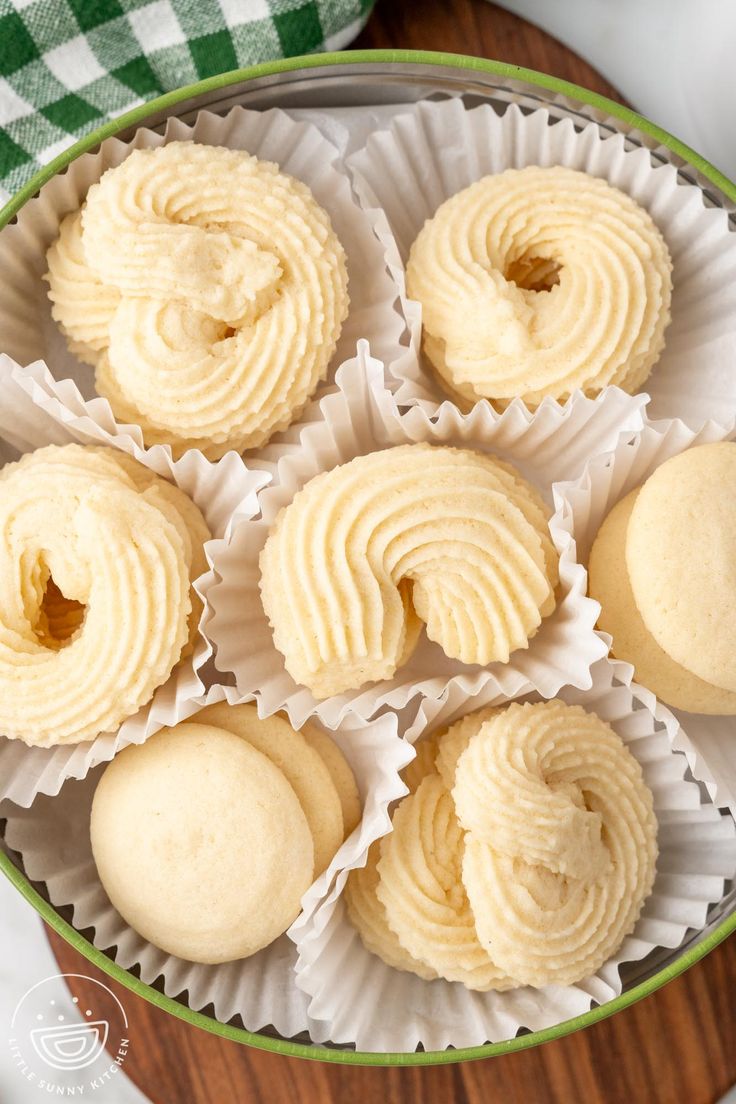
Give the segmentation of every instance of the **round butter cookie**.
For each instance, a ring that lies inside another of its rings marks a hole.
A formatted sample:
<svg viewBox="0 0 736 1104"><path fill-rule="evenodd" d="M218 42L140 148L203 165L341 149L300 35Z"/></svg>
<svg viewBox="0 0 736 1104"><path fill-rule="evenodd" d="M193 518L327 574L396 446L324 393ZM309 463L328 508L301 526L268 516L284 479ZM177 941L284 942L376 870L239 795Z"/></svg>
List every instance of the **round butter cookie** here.
<svg viewBox="0 0 736 1104"><path fill-rule="evenodd" d="M632 393L641 387L661 353L670 313L672 265L667 245L649 214L624 193L593 176L564 167L531 167L487 176L448 199L424 225L412 247L407 266L407 291L421 303L425 351L448 391L467 405L484 397L502 405L518 396L533 408L547 396L562 401L578 388L591 395L612 384Z"/></svg>
<svg viewBox="0 0 736 1104"><path fill-rule="evenodd" d="M399 940L395 932L389 927L385 909L377 894L379 879L377 864L380 857L380 839L371 844L365 867L351 870L344 891L344 897L348 916L367 950L380 958L388 965L396 969L413 973L426 980L438 977L438 973L425 963L412 957Z"/></svg>
<svg viewBox="0 0 736 1104"><path fill-rule="evenodd" d="M314 846L314 872L315 878L325 870L342 843L345 836L341 801L329 771L320 755L309 744L302 733L293 729L286 718L276 714L264 719L258 717L257 707L250 703L234 705L222 702L206 707L194 716L195 722L223 729L246 740L280 769L296 794L308 823Z"/></svg>
<svg viewBox="0 0 736 1104"><path fill-rule="evenodd" d="M313 478L278 515L260 556L262 602L291 678L321 699L391 677L407 656L407 640L414 635L408 605L426 626L427 635L450 657L468 663L507 662L513 649L524 648L555 604L557 559L547 528L548 511L537 492L511 468L482 453L413 443L362 456Z"/></svg>
<svg viewBox="0 0 736 1104"><path fill-rule="evenodd" d="M4 468L0 476L0 733L40 746L84 741L115 728L149 701L157 687L165 682L189 641L190 567L194 553L185 522L173 504L180 492L169 498L155 483L140 492L119 464L113 450L99 450L72 444L41 449Z"/></svg>
<svg viewBox="0 0 736 1104"><path fill-rule="evenodd" d="M107 766L94 795L90 828L93 854L102 885L115 908L136 932L167 953L194 962L219 963L247 957L271 943L287 929L299 913L301 897L312 881L314 853L310 831L298 798L280 770L248 742L214 726L186 723L158 732L143 744L126 748Z"/></svg>
<svg viewBox="0 0 736 1104"><path fill-rule="evenodd" d="M669 656L660 646L648 630L634 599L625 560L626 538L629 521L638 493L637 488L615 505L601 526L591 549L588 566L588 594L602 605L598 624L600 629L612 636L612 655L633 665L637 682L654 692L660 700L675 708L696 713L728 715L736 715L736 694L716 687L699 678Z"/></svg>
<svg viewBox="0 0 736 1104"><path fill-rule="evenodd" d="M300 731L307 743L320 757L327 768L338 795L342 810L344 838L350 836L362 819L362 807L360 795L355 777L347 759L336 742L320 729L308 723Z"/></svg>
<svg viewBox="0 0 736 1104"><path fill-rule="evenodd" d="M652 795L643 780L641 768L615 732L592 712L554 700L539 704L513 704L479 728L458 761L453 795L459 821L466 830L462 875L481 945L491 953L498 968L512 975L520 985L573 984L591 975L616 951L633 928L654 882L657 847Z"/></svg>
<svg viewBox="0 0 736 1104"><path fill-rule="evenodd" d="M662 463L640 488L629 519L626 538L626 565L634 598L645 625L660 647L677 663L715 688L736 693L736 448L736 442L719 442L689 449Z"/></svg>
<svg viewBox="0 0 736 1104"><path fill-rule="evenodd" d="M95 367L97 392L107 398L118 421L140 425L147 444L168 443L176 455L194 446L214 460L230 449L256 448L294 419L325 375L349 307L344 251L325 212L318 205L307 186L243 151L184 142L133 152L91 187L81 210L66 218L47 256L52 313L76 354Z"/></svg>
<svg viewBox="0 0 736 1104"><path fill-rule="evenodd" d="M461 877L464 845L463 834L455 814L452 798L438 774L429 774L420 784L416 792L403 799L394 814L392 832L381 840L381 855L377 866L379 877L376 892L385 909L388 923L412 958L422 961L447 980L461 982L468 988L482 991L512 987L515 983L500 970L479 941L474 918Z"/></svg>

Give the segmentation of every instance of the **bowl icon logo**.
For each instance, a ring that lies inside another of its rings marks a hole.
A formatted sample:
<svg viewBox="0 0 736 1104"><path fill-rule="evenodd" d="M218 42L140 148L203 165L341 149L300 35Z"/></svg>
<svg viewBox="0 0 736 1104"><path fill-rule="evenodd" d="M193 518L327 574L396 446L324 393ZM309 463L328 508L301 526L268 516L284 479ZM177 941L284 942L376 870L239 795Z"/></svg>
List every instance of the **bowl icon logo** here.
<svg viewBox="0 0 736 1104"><path fill-rule="evenodd" d="M36 983L21 997L12 1016L8 1041L12 1062L26 1079L47 1092L68 1095L70 1088L80 1092L102 1088L120 1069L128 1053L128 1020L124 1007L113 991L97 979L77 974L56 974Z"/></svg>
<svg viewBox="0 0 736 1104"><path fill-rule="evenodd" d="M109 1035L109 1024L106 1019L85 1023L33 1028L30 1033L32 1045L38 1056L54 1069L71 1069L80 1070L92 1064L100 1055L104 1049Z"/></svg>

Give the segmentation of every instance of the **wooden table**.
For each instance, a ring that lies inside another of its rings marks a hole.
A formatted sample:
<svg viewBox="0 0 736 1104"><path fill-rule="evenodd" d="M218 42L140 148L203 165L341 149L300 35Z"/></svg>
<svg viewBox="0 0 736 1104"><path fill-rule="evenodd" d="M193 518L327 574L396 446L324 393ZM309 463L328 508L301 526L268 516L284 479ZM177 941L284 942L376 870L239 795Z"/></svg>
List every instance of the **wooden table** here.
<svg viewBox="0 0 736 1104"><path fill-rule="evenodd" d="M386 1104L489 1104L497 1100L513 1104L714 1104L736 1079L736 940L731 939L683 976L634 1007L573 1036L520 1054L448 1067L385 1070L334 1066L271 1055L218 1039L154 1008L122 987L111 984L129 1014L131 1047L125 1071L156 1104L282 1104L296 1100L302 1104ZM552 38L483 0L381 0L355 47L435 49L494 58L549 72L620 100L618 94L591 67ZM49 938L62 970L107 979L49 930Z"/></svg>

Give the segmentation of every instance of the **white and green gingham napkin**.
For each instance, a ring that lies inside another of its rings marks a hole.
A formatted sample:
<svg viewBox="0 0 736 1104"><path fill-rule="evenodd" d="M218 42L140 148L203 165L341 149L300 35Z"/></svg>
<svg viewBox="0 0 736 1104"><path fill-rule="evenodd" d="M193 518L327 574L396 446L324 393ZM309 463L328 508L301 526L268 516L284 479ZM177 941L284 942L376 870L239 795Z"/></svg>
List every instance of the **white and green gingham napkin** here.
<svg viewBox="0 0 736 1104"><path fill-rule="evenodd" d="M0 197L17 189L42 165L63 151L74 139L108 119L166 91L229 70L275 58L343 48L360 31L374 0L0 0Z"/></svg>

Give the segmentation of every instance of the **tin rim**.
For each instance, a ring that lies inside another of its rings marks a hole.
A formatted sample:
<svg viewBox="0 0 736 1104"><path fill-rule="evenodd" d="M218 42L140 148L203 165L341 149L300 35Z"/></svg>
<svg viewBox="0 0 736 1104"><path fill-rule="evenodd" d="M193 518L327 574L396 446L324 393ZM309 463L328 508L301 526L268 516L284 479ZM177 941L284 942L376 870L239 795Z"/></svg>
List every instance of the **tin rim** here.
<svg viewBox="0 0 736 1104"><path fill-rule="evenodd" d="M567 1035L598 1022L644 998L683 973L736 930L736 913L722 920L714 930L659 971L603 1005L547 1029L518 1035L514 1039L472 1047L437 1051L393 1052L362 1052L276 1038L230 1024L224 1024L169 997L119 966L75 929L37 891L7 853L0 849L0 869L48 925L89 961L138 996L186 1022L220 1037L275 1053L344 1065L403 1066L447 1064L517 1052ZM695 168L736 205L736 185L698 153L643 116L599 94L544 73L493 60L448 53L404 50L372 50L308 55L268 62L222 74L175 90L143 104L86 135L36 173L0 210L1 230L49 179L63 171L73 160L124 129L142 125L153 114L167 111L186 100L257 78L300 69L331 68L360 64L407 65L415 64L468 70L525 82L591 106L650 136Z"/></svg>

